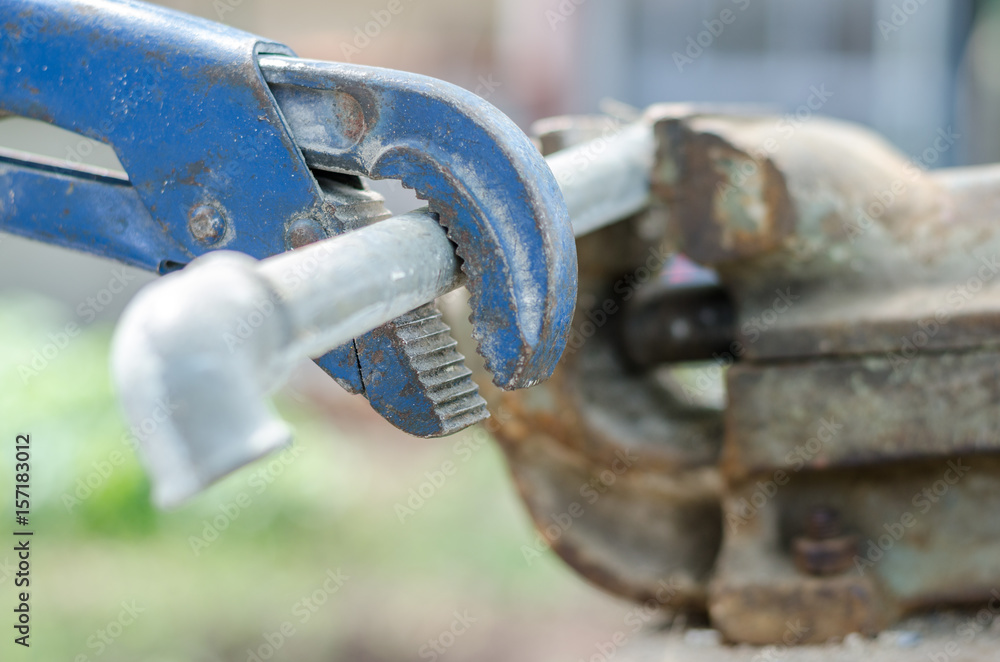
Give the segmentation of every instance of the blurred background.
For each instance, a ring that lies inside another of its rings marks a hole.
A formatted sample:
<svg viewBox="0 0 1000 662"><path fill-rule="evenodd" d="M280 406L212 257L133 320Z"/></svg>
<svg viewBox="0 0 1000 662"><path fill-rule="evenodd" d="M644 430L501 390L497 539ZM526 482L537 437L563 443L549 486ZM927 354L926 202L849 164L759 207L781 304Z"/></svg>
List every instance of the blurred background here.
<svg viewBox="0 0 1000 662"><path fill-rule="evenodd" d="M409 439L372 414L363 399L345 394L313 366L304 366L279 397L280 410L296 425L298 451L246 468L177 512L155 512L111 392L107 368L108 343L115 320L130 296L153 276L0 233L0 438L30 431L33 440L34 622L32 660L372 660L591 660L612 634L623 629L631 607L579 581L550 551L529 563L523 551L535 534L507 476L502 454L481 430L442 440ZM388 0L176 0L163 4L284 42L304 57L404 69L454 82L490 100L526 130L535 119L566 113L593 113L611 98L619 109L670 101L750 104L793 115L818 90L824 92L821 113L869 125L926 167L938 167L1000 161L1000 72L1000 0L722 0L695 2L653 0L399 0L401 11L387 15ZM0 145L115 168L109 148L23 120L0 120ZM449 459L459 470L416 509L407 500ZM931 164L920 160L940 130L960 137ZM0 551L0 586L11 592L11 553ZM411 202L390 184L379 185L397 212ZM71 336L54 358L35 358L63 332ZM3 476L11 476L12 451L0 453ZM8 489L0 494L5 513L13 510ZM8 660L10 637L0 645Z"/></svg>

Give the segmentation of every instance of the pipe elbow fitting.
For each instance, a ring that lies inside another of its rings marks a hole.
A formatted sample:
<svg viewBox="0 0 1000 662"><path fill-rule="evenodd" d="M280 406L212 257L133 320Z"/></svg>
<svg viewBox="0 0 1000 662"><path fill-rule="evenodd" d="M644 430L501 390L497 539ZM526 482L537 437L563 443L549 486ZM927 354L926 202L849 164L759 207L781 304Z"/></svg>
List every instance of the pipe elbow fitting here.
<svg viewBox="0 0 1000 662"><path fill-rule="evenodd" d="M292 332L280 296L256 270L257 261L242 254L222 251L201 257L184 270L153 283L137 296L120 322L112 345L112 373L128 420L132 422L143 462L154 479L153 499L161 507L174 507L226 474L290 442L292 432L274 411L267 397L284 380L290 361L280 360L291 341Z"/></svg>

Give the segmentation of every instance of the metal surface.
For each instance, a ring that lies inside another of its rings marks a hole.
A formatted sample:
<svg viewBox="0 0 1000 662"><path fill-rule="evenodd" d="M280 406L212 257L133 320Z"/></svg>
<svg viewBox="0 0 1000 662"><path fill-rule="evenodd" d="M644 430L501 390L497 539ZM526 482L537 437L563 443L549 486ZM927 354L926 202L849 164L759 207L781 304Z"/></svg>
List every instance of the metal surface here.
<svg viewBox="0 0 1000 662"><path fill-rule="evenodd" d="M457 287L461 273L452 245L433 215L416 213L388 220L260 262L233 252L216 252L193 261L189 268L161 279L144 289L130 305L119 326L113 344L113 374L129 421L157 420L154 415L167 401L174 411L140 443L153 478L155 500L162 506L174 506L226 473L291 440L288 428L272 411L265 397L279 385L298 361L324 353ZM452 416L477 416L466 408L486 409L473 384L466 392L442 394L458 407ZM433 386L438 388L451 377L446 370ZM396 324L418 324L418 320L406 319ZM415 379L410 389L423 385Z"/></svg>
<svg viewBox="0 0 1000 662"><path fill-rule="evenodd" d="M839 574L850 568L858 551L858 537L854 534L843 534L839 514L836 510L821 505L815 507L808 513L803 534L792 539L792 555L796 566L800 571L808 574L822 576Z"/></svg>
<svg viewBox="0 0 1000 662"><path fill-rule="evenodd" d="M630 361L637 367L648 368L660 363L709 360L728 351L735 338L735 313L727 291L718 285L698 284L679 286L659 278L657 283L643 289L627 307L621 333L621 344Z"/></svg>
<svg viewBox="0 0 1000 662"><path fill-rule="evenodd" d="M991 405L1000 401L1000 354L995 350L923 354L896 368L886 356L829 358L811 363L741 364L730 369L726 379L732 405L726 411L728 435L722 467L736 479L788 464L789 454L814 437L825 420L833 436L809 451L794 455L795 466L814 471L840 466L871 466L945 455L954 456L1000 451L1000 408Z"/></svg>
<svg viewBox="0 0 1000 662"><path fill-rule="evenodd" d="M868 131L815 117L783 137L778 124L766 118L693 117L683 122L664 121L657 131L674 142L661 152L665 171L679 174L656 184L660 193L678 199L679 246L711 262L736 303L738 329L732 353L740 361L728 371L725 443L720 460L724 481L724 538L707 601L712 620L728 639L758 643L779 641L789 617L809 624L803 643L816 643L853 631L878 632L901 615L932 606L985 600L1000 580L1000 530L980 514L1000 489L995 470L996 393L997 255L996 207L1000 185L996 166L926 173ZM809 509L821 504L838 510L844 522L844 556L856 535L857 551L839 574L801 573L799 538ZM707 169L700 197L715 200L709 212L682 203ZM754 210L761 223L748 230L746 211ZM711 252L707 237L730 238Z"/></svg>
<svg viewBox="0 0 1000 662"><path fill-rule="evenodd" d="M92 169L68 168L65 163L0 148L0 187L5 193L0 205L0 227L6 232L26 234L37 240L78 249L90 248L89 252L103 253L125 263L155 269L160 262L159 256L177 255L175 244L156 221L151 218L141 198L126 178L117 173Z"/></svg>
<svg viewBox="0 0 1000 662"><path fill-rule="evenodd" d="M157 231L128 233L79 199L65 181L38 176L9 192L1 225L5 231L45 240L156 271L165 260L184 264L207 248L187 231L190 214L201 206L212 206L229 222L230 233L218 244L260 259L283 250L284 221L299 215L323 213L322 198L307 166L287 131L255 63L258 51L292 54L287 48L222 25L143 3L100 0L9 0L0 5L0 19L5 35L0 51L0 112L41 120L112 145L133 189L109 188L105 194L109 208L126 196L137 195ZM62 214L49 216L47 197L63 200Z"/></svg>
<svg viewBox="0 0 1000 662"><path fill-rule="evenodd" d="M38 119L112 145L132 185L100 186L64 167L59 177L50 177L35 157L0 162L0 177L7 195L0 224L5 231L117 260L162 274L213 248L227 248L259 258L285 251L285 225L302 216L326 219L334 215L290 135L256 64L258 52L293 54L289 48L219 24L140 2L97 0L17 0L0 4L0 20L6 36L0 48L0 112ZM203 206L213 207L227 224L227 234L207 246L189 231L189 215ZM362 391L353 345L324 357L323 366Z"/></svg>
<svg viewBox="0 0 1000 662"><path fill-rule="evenodd" d="M624 125L607 118L598 135L585 142L557 152L548 158L548 163L565 197L576 236L584 235L627 217L648 206L655 147L651 123L640 121Z"/></svg>
<svg viewBox="0 0 1000 662"><path fill-rule="evenodd" d="M637 372L625 362L618 346L622 310L643 283L651 282L668 257L659 250L668 219L654 203L615 224L577 238L581 291L567 350L551 379L527 391L512 393L484 390L495 411L504 412L506 419L496 432L521 495L539 531L536 540L521 549L528 563L549 547L586 578L606 590L640 602L659 597L664 605L695 610L704 609L707 586L721 533L720 480L715 464L722 436L721 412L688 405L656 376ZM541 145L557 153L575 141L602 141L608 119L587 117L577 122L568 118L542 125ZM664 583L672 587L665 596Z"/></svg>

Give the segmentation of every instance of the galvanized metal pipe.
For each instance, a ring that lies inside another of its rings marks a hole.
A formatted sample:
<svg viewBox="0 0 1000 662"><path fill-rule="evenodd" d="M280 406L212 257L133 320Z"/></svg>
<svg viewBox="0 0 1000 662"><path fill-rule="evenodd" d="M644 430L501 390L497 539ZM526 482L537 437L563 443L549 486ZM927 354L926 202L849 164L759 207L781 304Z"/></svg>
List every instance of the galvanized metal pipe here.
<svg viewBox="0 0 1000 662"><path fill-rule="evenodd" d="M281 297L294 332L294 345L288 349L295 356L316 357L458 287L462 277L453 245L434 216L428 213L414 212L377 223L334 239L321 242L262 261L257 272L272 284Z"/></svg>
<svg viewBox="0 0 1000 662"><path fill-rule="evenodd" d="M434 216L419 210L258 262L244 255L222 251L198 258L187 268L148 286L130 305L120 323L113 342L113 373L124 409L142 443L143 457L154 480L154 500L163 507L177 505L225 474L291 441L291 432L264 397L283 383L291 369L303 358L319 356L459 286L462 278L453 245ZM652 155L652 132L648 125L596 140L588 153L585 146L549 157L557 178L564 187L576 234L584 234L636 212L646 204Z"/></svg>
<svg viewBox="0 0 1000 662"><path fill-rule="evenodd" d="M316 357L458 287L461 274L453 248L435 218L427 212L415 211L388 222L378 223L368 228L262 261L259 272L296 285L282 292L296 302L291 310L303 328L310 327L309 334L297 340L296 355ZM642 210L648 203L654 146L651 125L639 121L617 132L556 153L547 158L565 198L575 236L582 236ZM304 264L319 263L311 278L301 278ZM436 287L426 286L433 279Z"/></svg>
<svg viewBox="0 0 1000 662"><path fill-rule="evenodd" d="M353 232L259 262L240 254L220 251L195 260L189 268L155 282L143 290L130 305L117 330L113 346L113 372L123 406L142 444L145 460L154 479L154 499L162 506L174 506L225 474L290 441L290 431L263 398L283 383L291 369L305 357L316 357L457 287L461 277L453 246L434 216L415 212L383 221Z"/></svg>
<svg viewBox="0 0 1000 662"><path fill-rule="evenodd" d="M616 130L612 127L603 135L587 142L556 152L545 159L559 184L568 208L574 232L577 237L590 233L640 211L647 205L650 194L650 184L655 154L655 142L651 124L639 121Z"/></svg>

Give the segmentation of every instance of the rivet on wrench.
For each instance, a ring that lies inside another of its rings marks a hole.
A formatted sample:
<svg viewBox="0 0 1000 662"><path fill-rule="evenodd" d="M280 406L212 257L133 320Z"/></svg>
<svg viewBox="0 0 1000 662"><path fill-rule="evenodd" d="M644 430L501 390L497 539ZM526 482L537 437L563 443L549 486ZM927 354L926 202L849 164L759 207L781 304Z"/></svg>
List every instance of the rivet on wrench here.
<svg viewBox="0 0 1000 662"><path fill-rule="evenodd" d="M211 205L198 205L192 209L189 215L188 227L191 234L199 243L208 246L216 243L225 235L226 223L219 210Z"/></svg>

